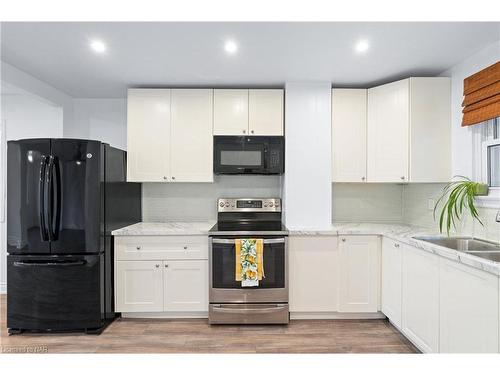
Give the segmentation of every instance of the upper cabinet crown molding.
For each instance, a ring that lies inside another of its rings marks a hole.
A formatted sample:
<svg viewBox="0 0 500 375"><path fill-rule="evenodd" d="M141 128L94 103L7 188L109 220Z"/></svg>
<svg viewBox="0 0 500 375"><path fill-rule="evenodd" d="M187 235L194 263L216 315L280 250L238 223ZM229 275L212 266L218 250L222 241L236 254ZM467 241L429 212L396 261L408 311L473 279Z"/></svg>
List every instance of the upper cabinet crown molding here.
<svg viewBox="0 0 500 375"><path fill-rule="evenodd" d="M363 90L355 89L332 89L332 154L333 182L391 182L396 183L417 182L448 182L451 177L451 112L450 79L446 77L414 77L367 89L366 109L363 109ZM365 169L366 180L362 178ZM362 120L366 113L366 121ZM366 133L362 132L365 125Z"/></svg>

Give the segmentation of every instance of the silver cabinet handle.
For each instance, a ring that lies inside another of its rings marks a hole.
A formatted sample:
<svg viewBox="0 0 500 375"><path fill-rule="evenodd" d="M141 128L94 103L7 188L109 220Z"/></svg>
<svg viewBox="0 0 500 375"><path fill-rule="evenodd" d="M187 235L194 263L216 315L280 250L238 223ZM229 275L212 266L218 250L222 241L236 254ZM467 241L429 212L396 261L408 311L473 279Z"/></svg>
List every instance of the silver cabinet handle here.
<svg viewBox="0 0 500 375"><path fill-rule="evenodd" d="M212 238L212 243L219 244L234 244L236 240L232 239L226 239L216 238ZM263 242L265 244L284 243L285 242L285 238L274 238L272 239L264 239Z"/></svg>
<svg viewBox="0 0 500 375"><path fill-rule="evenodd" d="M405 180L405 176L401 176L401 180Z"/></svg>
<svg viewBox="0 0 500 375"><path fill-rule="evenodd" d="M165 180L167 180L167 177L165 176L162 178Z"/></svg>
<svg viewBox="0 0 500 375"><path fill-rule="evenodd" d="M363 181L365 181L366 178L364 176L360 179Z"/></svg>
<svg viewBox="0 0 500 375"><path fill-rule="evenodd" d="M165 264L164 267L167 268L168 268L168 264Z"/></svg>
<svg viewBox="0 0 500 375"><path fill-rule="evenodd" d="M141 250L141 246L137 246L136 249L137 250Z"/></svg>
<svg viewBox="0 0 500 375"><path fill-rule="evenodd" d="M346 242L346 238L342 238L341 240L342 242Z"/></svg>
<svg viewBox="0 0 500 375"><path fill-rule="evenodd" d="M254 134L254 130L251 130L251 134Z"/></svg>
<svg viewBox="0 0 500 375"><path fill-rule="evenodd" d="M159 264L156 264L155 267L158 268L159 268Z"/></svg>
<svg viewBox="0 0 500 375"><path fill-rule="evenodd" d="M243 130L243 134L246 134L246 130Z"/></svg>
<svg viewBox="0 0 500 375"><path fill-rule="evenodd" d="M188 246L184 246L183 249L186 250L188 249Z"/></svg>
<svg viewBox="0 0 500 375"><path fill-rule="evenodd" d="M173 176L170 178L173 180L175 180L175 177Z"/></svg>
<svg viewBox="0 0 500 375"><path fill-rule="evenodd" d="M395 242L394 247L399 248L400 246L397 242L396 244Z"/></svg>

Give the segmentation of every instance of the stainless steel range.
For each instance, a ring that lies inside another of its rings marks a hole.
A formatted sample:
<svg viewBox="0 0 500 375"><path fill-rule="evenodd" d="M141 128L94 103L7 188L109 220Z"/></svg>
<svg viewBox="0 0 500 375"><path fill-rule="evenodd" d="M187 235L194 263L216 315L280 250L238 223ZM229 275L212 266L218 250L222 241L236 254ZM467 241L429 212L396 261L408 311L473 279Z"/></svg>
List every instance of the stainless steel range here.
<svg viewBox="0 0 500 375"><path fill-rule="evenodd" d="M287 243L288 231L281 221L281 200L277 198L265 199L243 198L245 199L218 199L218 222L209 232L210 239L209 260L209 324L288 324L289 320L288 295L288 260ZM236 265L236 241L242 239L263 239L262 263L264 275L257 285L249 287L243 286L241 281L237 281L235 269Z"/></svg>

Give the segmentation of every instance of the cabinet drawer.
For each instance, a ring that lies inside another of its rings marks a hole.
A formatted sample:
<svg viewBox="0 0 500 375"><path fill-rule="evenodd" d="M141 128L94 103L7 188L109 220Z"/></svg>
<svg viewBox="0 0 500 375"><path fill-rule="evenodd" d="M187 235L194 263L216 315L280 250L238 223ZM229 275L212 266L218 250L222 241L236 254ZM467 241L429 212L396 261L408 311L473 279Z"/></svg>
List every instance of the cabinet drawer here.
<svg viewBox="0 0 500 375"><path fill-rule="evenodd" d="M162 260L185 259L208 259L208 237L204 236L133 236L129 237L115 237L115 255L117 260Z"/></svg>

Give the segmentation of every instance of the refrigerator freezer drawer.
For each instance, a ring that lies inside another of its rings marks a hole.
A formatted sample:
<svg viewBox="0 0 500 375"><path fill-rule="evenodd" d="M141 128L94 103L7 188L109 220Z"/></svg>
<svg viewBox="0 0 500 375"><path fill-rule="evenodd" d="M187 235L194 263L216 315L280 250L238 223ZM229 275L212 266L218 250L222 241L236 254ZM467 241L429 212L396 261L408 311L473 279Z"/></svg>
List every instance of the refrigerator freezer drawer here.
<svg viewBox="0 0 500 375"><path fill-rule="evenodd" d="M24 256L8 255L7 260L8 274L7 313L7 327L12 329L31 330L51 330L55 331L68 330L93 329L100 328L104 321L104 301L103 254L87 256Z"/></svg>

